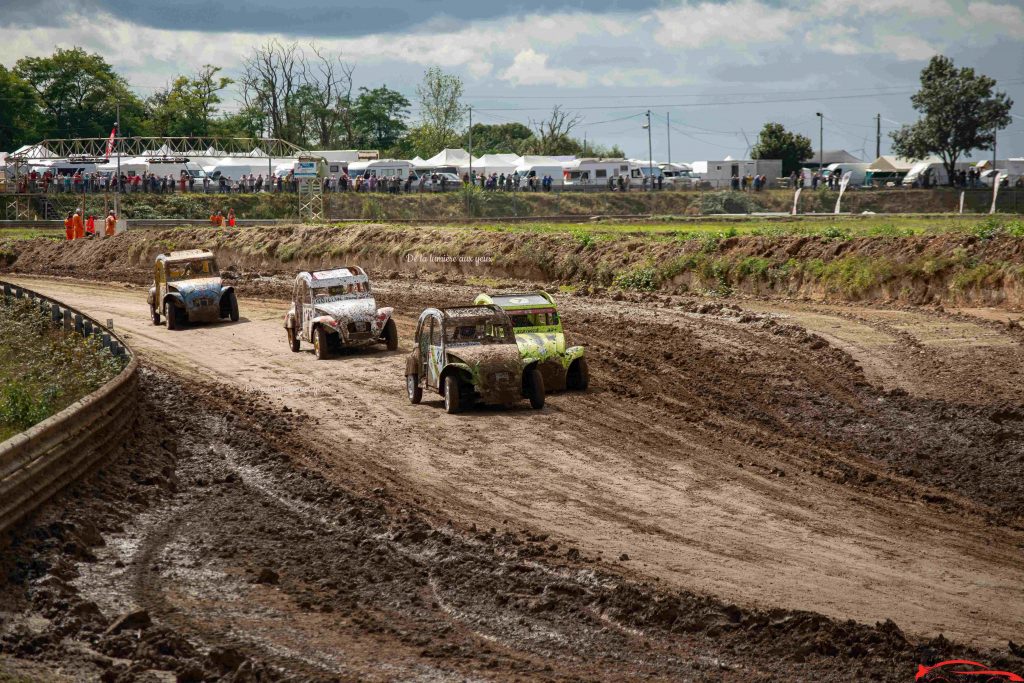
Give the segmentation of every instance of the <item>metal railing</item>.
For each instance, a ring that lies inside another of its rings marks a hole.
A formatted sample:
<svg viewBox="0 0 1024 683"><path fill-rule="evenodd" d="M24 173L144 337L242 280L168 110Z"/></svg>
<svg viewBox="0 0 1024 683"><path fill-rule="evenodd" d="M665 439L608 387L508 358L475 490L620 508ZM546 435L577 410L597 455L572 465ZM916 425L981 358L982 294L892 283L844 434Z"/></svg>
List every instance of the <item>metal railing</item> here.
<svg viewBox="0 0 1024 683"><path fill-rule="evenodd" d="M44 502L91 470L123 440L125 430L134 419L138 376L138 362L124 341L107 325L103 325L78 310L31 290L1 281L3 298L27 298L49 312L53 321L68 331L86 336L98 336L102 346L116 356L125 356L130 360L121 372L102 387L34 426L0 443L0 531L5 531Z"/></svg>

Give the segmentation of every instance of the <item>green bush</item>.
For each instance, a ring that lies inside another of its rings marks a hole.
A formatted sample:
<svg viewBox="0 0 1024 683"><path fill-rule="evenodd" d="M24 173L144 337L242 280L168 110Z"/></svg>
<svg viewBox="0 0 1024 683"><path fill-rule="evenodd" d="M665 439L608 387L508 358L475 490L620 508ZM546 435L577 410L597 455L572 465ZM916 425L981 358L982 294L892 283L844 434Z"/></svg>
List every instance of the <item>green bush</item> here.
<svg viewBox="0 0 1024 683"><path fill-rule="evenodd" d="M648 266L635 268L621 273L615 278L615 284L624 289L629 289L643 291L654 291L658 285L658 276L655 268Z"/></svg>
<svg viewBox="0 0 1024 683"><path fill-rule="evenodd" d="M751 213L762 209L761 205L752 199L748 193L732 191L706 192L701 197L701 213L706 214L734 214Z"/></svg>

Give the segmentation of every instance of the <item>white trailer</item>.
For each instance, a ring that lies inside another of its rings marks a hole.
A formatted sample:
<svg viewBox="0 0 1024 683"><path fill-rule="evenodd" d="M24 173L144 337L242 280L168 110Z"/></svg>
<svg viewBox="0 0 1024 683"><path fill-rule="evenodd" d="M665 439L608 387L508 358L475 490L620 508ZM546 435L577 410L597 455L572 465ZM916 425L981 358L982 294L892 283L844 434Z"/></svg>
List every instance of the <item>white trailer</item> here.
<svg viewBox="0 0 1024 683"><path fill-rule="evenodd" d="M630 179L630 162L622 158L583 158L563 163L562 168L563 183L565 187L577 187L581 188L594 187L607 187L610 180L617 183L617 177L625 177L627 183Z"/></svg>
<svg viewBox="0 0 1024 683"><path fill-rule="evenodd" d="M381 159L369 161L354 161L347 166L350 177L374 175L379 178L392 177L396 176L404 180L414 173L414 167L411 161L391 159Z"/></svg>

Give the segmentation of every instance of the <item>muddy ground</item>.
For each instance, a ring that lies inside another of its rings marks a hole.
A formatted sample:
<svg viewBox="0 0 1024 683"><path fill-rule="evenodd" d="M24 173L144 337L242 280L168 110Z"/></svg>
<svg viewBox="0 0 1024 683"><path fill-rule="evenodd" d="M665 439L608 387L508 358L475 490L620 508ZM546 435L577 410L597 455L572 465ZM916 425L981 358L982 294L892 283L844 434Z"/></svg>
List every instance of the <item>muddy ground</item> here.
<svg viewBox="0 0 1024 683"><path fill-rule="evenodd" d="M571 342L587 345L594 382L586 394L555 394L538 414L524 407L447 416L434 396L412 407L403 396L401 374L416 314L424 306L467 301L476 289L442 280L378 279L379 303L396 306L402 350L346 354L325 362L287 351L281 326L288 279L238 270L243 319L235 325L198 326L172 333L148 323L141 286L23 277L20 281L116 323L147 362L140 426L123 454L20 532L6 557L1 671L133 680L148 668L175 671L182 680L284 678L362 680L910 680L918 662L957 653L1015 670L1024 669L1008 643L1024 641L1024 412L1024 348L1019 330L989 317L930 308L814 304L802 301L728 300L659 294L564 295L560 304ZM146 610L117 633L104 634L119 615Z"/></svg>

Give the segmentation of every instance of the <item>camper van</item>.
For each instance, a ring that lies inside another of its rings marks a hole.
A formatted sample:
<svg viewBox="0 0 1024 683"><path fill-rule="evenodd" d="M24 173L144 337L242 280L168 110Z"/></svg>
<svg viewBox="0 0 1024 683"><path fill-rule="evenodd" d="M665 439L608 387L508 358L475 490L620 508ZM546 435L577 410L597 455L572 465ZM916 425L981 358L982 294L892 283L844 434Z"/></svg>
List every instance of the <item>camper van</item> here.
<svg viewBox="0 0 1024 683"><path fill-rule="evenodd" d="M824 178L827 178L838 170L841 172L840 178L848 172L852 172L848 188L860 187L864 186L868 168L872 165L869 163L834 163L826 166L823 172Z"/></svg>
<svg viewBox="0 0 1024 683"><path fill-rule="evenodd" d="M390 159L379 159L379 160L351 162L348 166L348 172L350 177L374 175L379 178L388 178L396 176L404 180L414 174L413 165L410 161Z"/></svg>
<svg viewBox="0 0 1024 683"><path fill-rule="evenodd" d="M914 164L914 165L902 180L903 187L921 187L926 180L929 186L940 186L949 184L949 178L944 164L940 161L926 160ZM969 169L975 164L971 162L959 162L953 167L956 171Z"/></svg>
<svg viewBox="0 0 1024 683"><path fill-rule="evenodd" d="M583 158L564 163L562 169L563 184L567 188L585 189L590 188L607 188L610 179L615 179L621 176L630 179L631 162L621 158Z"/></svg>

